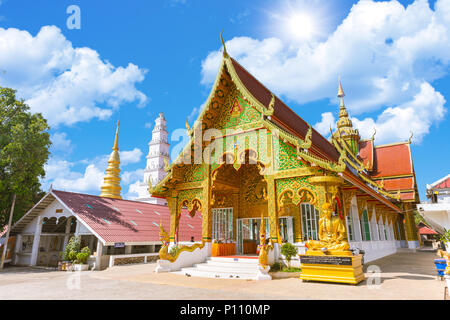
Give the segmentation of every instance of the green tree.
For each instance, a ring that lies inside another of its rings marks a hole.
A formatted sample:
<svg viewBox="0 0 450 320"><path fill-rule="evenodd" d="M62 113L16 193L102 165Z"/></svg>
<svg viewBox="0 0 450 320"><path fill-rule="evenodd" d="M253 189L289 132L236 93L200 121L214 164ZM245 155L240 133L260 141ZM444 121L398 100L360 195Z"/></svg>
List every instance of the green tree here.
<svg viewBox="0 0 450 320"><path fill-rule="evenodd" d="M40 179L45 176L44 165L49 158L50 136L48 132L49 128L47 122L40 113L31 114L29 106L25 104L23 100L18 100L13 89L0 87L0 230L7 224L13 196L16 194L13 222L17 220L39 200L44 194L41 189Z"/></svg>
<svg viewBox="0 0 450 320"><path fill-rule="evenodd" d="M297 248L292 244L288 242L284 244L283 244L281 248L281 253L286 259L288 263L288 267L290 268L290 262L292 258L293 257L297 255Z"/></svg>

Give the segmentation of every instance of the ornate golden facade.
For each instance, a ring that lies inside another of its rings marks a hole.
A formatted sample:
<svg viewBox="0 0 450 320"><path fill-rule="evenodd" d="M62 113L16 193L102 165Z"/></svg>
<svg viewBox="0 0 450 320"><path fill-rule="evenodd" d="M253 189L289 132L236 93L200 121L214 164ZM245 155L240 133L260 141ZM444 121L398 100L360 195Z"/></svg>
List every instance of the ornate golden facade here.
<svg viewBox="0 0 450 320"><path fill-rule="evenodd" d="M150 186L149 190L152 195L166 198L171 212L170 241L175 239L181 208L186 206L191 214L202 214L203 243L212 241L212 209L217 208L233 208L233 234L236 241L236 219L268 217L269 231L268 239L275 243L281 243L280 217L293 217L294 242L303 241L300 204L308 203L318 210L321 218L325 207L333 211L333 216L340 220L340 225L345 225L351 202L354 197L364 195L367 199L359 206L367 206L367 200L371 200L370 207L377 217L397 217L401 211L397 197L390 194L368 176L364 165L356 155L354 140L359 139L359 133L353 129L343 102L344 93L339 81L339 96L341 100L341 109L338 130L332 135L331 142L326 142L326 148L334 148L335 158L323 154L313 141L324 143L317 132L307 125L303 133L296 132L280 121L276 121L282 102L259 83L255 84L253 78L229 56L225 48L219 72L204 108L192 127L186 125L190 142L172 163L166 165L167 176L156 186ZM338 237L346 249L346 230ZM400 222L401 218L386 221ZM257 85L264 89L254 89Z"/></svg>

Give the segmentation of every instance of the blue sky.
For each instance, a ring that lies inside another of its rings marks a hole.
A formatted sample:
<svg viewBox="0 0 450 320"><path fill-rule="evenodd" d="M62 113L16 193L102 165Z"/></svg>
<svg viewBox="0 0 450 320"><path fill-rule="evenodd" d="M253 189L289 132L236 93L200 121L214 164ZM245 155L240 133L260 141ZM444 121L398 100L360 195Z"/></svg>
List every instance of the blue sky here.
<svg viewBox="0 0 450 320"><path fill-rule="evenodd" d="M127 198L134 195L130 187L141 178L155 117L162 111L167 119L170 132L185 127L186 117L192 123L208 94L217 69L221 46L219 34L222 29L230 53L308 122L325 135L338 117L337 79L340 75L346 94L345 101L353 121L364 138L370 138L375 126L377 130L376 142L380 144L407 140L414 133L412 151L421 200L425 200L424 187L449 173L450 150L449 146L450 128L447 109L450 96L450 0L360 1L343 0L253 1L203 1L198 0L136 1L50 1L0 0L0 85L18 89L18 96L24 98L34 111L42 112L49 120L54 144L43 185L46 189L52 182L55 188L98 194L108 157L112 147L116 122L120 114L120 146L122 162L122 191ZM66 22L70 15L65 12L70 5L78 5L81 13L81 29L68 29ZM180 143L172 140L172 147Z"/></svg>

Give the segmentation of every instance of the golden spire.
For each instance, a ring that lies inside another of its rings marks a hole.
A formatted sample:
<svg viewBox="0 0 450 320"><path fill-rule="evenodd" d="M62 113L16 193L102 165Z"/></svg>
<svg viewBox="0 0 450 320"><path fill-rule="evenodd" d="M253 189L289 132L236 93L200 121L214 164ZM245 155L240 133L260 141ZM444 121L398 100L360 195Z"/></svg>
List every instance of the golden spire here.
<svg viewBox="0 0 450 320"><path fill-rule="evenodd" d="M222 35L223 33L223 29L220 34L221 41L223 46L223 55L224 57L228 57L228 54L226 49L225 42L223 39Z"/></svg>
<svg viewBox="0 0 450 320"><path fill-rule="evenodd" d="M101 195L99 196L118 199L122 199L121 195L120 176L120 161L118 144L119 124L118 120L117 127L115 137L114 145L112 149L113 150L109 158L108 162L108 166L106 170L106 175L104 179L103 185L101 187Z"/></svg>
<svg viewBox="0 0 450 320"><path fill-rule="evenodd" d="M338 93L338 97L343 98L345 95L344 90L343 92L341 81L339 76L339 86Z"/></svg>
<svg viewBox="0 0 450 320"><path fill-rule="evenodd" d="M345 94L343 90L340 78L339 79L338 96L340 99L340 106L339 119L337 123L337 129L334 134L336 138L341 138L346 141L353 153L356 154L358 153L358 145L360 138L358 130L354 129L345 106L344 99Z"/></svg>

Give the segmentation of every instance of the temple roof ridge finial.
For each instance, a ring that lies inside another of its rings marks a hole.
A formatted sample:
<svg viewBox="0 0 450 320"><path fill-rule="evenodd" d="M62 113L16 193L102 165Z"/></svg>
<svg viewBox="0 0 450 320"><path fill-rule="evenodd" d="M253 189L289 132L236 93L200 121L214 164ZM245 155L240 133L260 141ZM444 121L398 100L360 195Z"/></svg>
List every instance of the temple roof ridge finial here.
<svg viewBox="0 0 450 320"><path fill-rule="evenodd" d="M223 55L224 57L228 57L228 54L226 48L225 41L223 39L223 35L222 37L223 31L223 29L220 34L220 38L223 46Z"/></svg>

